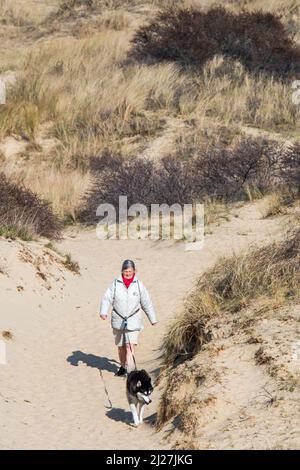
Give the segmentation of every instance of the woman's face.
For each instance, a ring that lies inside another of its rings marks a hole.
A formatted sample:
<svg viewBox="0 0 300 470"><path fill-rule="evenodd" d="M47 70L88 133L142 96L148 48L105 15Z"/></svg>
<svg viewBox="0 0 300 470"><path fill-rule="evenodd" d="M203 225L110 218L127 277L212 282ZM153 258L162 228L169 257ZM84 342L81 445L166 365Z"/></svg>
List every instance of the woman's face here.
<svg viewBox="0 0 300 470"><path fill-rule="evenodd" d="M128 279L132 278L133 274L134 276L135 270L134 272L133 268L128 268L124 270L123 269L122 275L123 273L124 278Z"/></svg>

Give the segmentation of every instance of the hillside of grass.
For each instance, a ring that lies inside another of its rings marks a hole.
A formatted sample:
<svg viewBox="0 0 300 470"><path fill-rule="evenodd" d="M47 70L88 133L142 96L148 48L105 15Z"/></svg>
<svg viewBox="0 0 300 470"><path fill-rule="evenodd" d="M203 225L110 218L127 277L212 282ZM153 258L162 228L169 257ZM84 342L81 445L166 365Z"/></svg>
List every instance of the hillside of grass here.
<svg viewBox="0 0 300 470"><path fill-rule="evenodd" d="M189 160L194 161L196 151L200 160L210 158L210 152L216 153L215 147L226 153L248 131L253 136L253 128L267 133L267 140L288 138L295 144L299 133L299 107L291 101L291 85L298 71L299 39L296 28L299 23L299 9L294 2L272 2L261 11L254 2L229 2L220 6L215 2L202 7L200 2L168 1L164 2L72 1L49 1L43 10L38 2L9 2L2 0L0 7L0 16L7 47L0 58L1 75L7 84L7 103L0 108L1 170L10 180L25 187L50 203L56 215L66 224L86 220L79 215L95 209L89 195L97 190L99 183L107 178L106 172L94 171L93 160L105 158L109 152L113 159L121 158L124 174L120 177L126 180L127 167L138 163L155 139L162 139L172 121L181 123L166 152L169 161L157 172L164 173L169 187L185 173ZM190 194L188 177L180 193ZM216 30L229 40L220 42ZM145 171L148 161L140 163L141 172ZM159 198L163 200L168 196L160 190ZM180 26L181 33L174 36L173 32ZM17 58L13 52L22 44ZM174 52L180 50L185 62ZM210 192L204 196L221 196ZM177 191L170 198L177 198ZM154 153L153 160L160 159Z"/></svg>

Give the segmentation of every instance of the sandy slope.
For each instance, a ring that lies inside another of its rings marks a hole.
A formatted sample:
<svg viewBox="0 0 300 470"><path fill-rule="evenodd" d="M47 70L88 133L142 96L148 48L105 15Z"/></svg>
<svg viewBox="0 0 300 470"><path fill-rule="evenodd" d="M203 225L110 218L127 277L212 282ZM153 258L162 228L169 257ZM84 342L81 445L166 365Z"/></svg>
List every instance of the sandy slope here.
<svg viewBox="0 0 300 470"><path fill-rule="evenodd" d="M191 360L176 368L176 383L178 388L174 400L179 395L188 405L169 424L170 443L177 448L220 449L300 449L299 425L300 419L299 398L300 346L299 309L299 305L287 305L264 312L254 313L251 307L242 312L238 316L222 314L207 326L212 329L213 339ZM201 383L194 384L197 377L201 377Z"/></svg>
<svg viewBox="0 0 300 470"><path fill-rule="evenodd" d="M138 364L154 374L159 364L159 346L168 321L174 317L181 307L183 298L200 272L212 265L219 255L225 255L254 243L266 242L282 233L286 218L261 219L261 202L233 210L228 221L212 227L212 233L206 236L204 249L199 252L186 252L182 243L141 241L98 241L94 231L67 232L58 247L62 252L70 252L80 265L81 275L77 275L63 268L60 257L43 252L45 241L28 243L0 241L0 266L7 274L0 273L0 289L1 303L0 330L12 330L15 339L7 341L7 365L0 365L0 448L8 449L49 448L53 449L88 448L110 449L159 448L169 445L164 439L167 432L155 433L152 424L160 391L154 392L154 400L145 413L146 423L137 430L128 425L130 416L127 410L124 379L113 377L117 366L117 358L109 323L100 321L98 314L99 299L108 284L119 271L123 258L132 258L136 260L140 276L151 293L161 325L153 327L146 320L137 356ZM99 369L103 369L103 376L113 406L110 410ZM22 260L18 258L23 250Z"/></svg>

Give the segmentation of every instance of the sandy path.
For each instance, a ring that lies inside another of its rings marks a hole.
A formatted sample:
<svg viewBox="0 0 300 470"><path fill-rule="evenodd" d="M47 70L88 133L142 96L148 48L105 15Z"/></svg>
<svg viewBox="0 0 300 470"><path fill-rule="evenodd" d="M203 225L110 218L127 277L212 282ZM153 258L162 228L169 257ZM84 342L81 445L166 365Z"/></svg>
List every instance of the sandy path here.
<svg viewBox="0 0 300 470"><path fill-rule="evenodd" d="M181 119L172 117L173 118L167 118L163 129L161 133L153 139L150 142L144 150L141 156L144 158L156 161L162 158L171 154L174 149L174 145L177 137L180 130L187 128L187 124Z"/></svg>
<svg viewBox="0 0 300 470"><path fill-rule="evenodd" d="M159 392L154 393L154 401L145 411L146 423L137 430L127 425L130 418L125 397L125 379L114 377L117 357L109 322L100 321L98 314L100 296L117 273L124 258L135 258L141 278L151 293L161 324L152 328L145 317L145 325L137 355L138 364L154 374L158 367L159 346L167 324L181 308L183 298L200 272L213 265L219 255L226 255L254 243L268 241L272 238L280 236L285 218L261 219L261 202L233 210L229 221L212 227L212 233L206 236L204 250L197 252L185 252L183 243L140 241L98 241L94 231L83 231L73 234L69 232L59 246L60 251L70 252L81 268L81 277L70 273L64 276L52 290L37 288L33 281L24 279L25 290L17 294L11 292L13 279L1 291L1 317L0 330L11 329L15 335L15 339L7 344L8 364L0 367L1 385L0 408L0 448L47 448L151 449L164 447L164 433L156 434L151 426L157 405ZM98 368L103 368L103 375L113 406L110 410Z"/></svg>

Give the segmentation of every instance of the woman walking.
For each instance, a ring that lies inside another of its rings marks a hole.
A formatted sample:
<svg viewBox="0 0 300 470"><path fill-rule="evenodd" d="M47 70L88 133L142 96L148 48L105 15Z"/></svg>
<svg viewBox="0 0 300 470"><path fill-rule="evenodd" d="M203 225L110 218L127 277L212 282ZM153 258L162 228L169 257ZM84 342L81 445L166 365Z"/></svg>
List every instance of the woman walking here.
<svg viewBox="0 0 300 470"><path fill-rule="evenodd" d="M121 275L112 282L105 293L102 299L100 309L100 316L102 320L106 319L108 315L110 307L112 307L111 323L115 339L115 343L118 348L119 359L121 365L116 375L123 376L128 372L135 369L134 348L138 343L139 332L143 329L142 316L141 308L145 312L151 324L155 325L157 322L155 311L149 294L142 282L137 278L136 274L135 263L131 260L125 260L122 265L121 271Z"/></svg>

